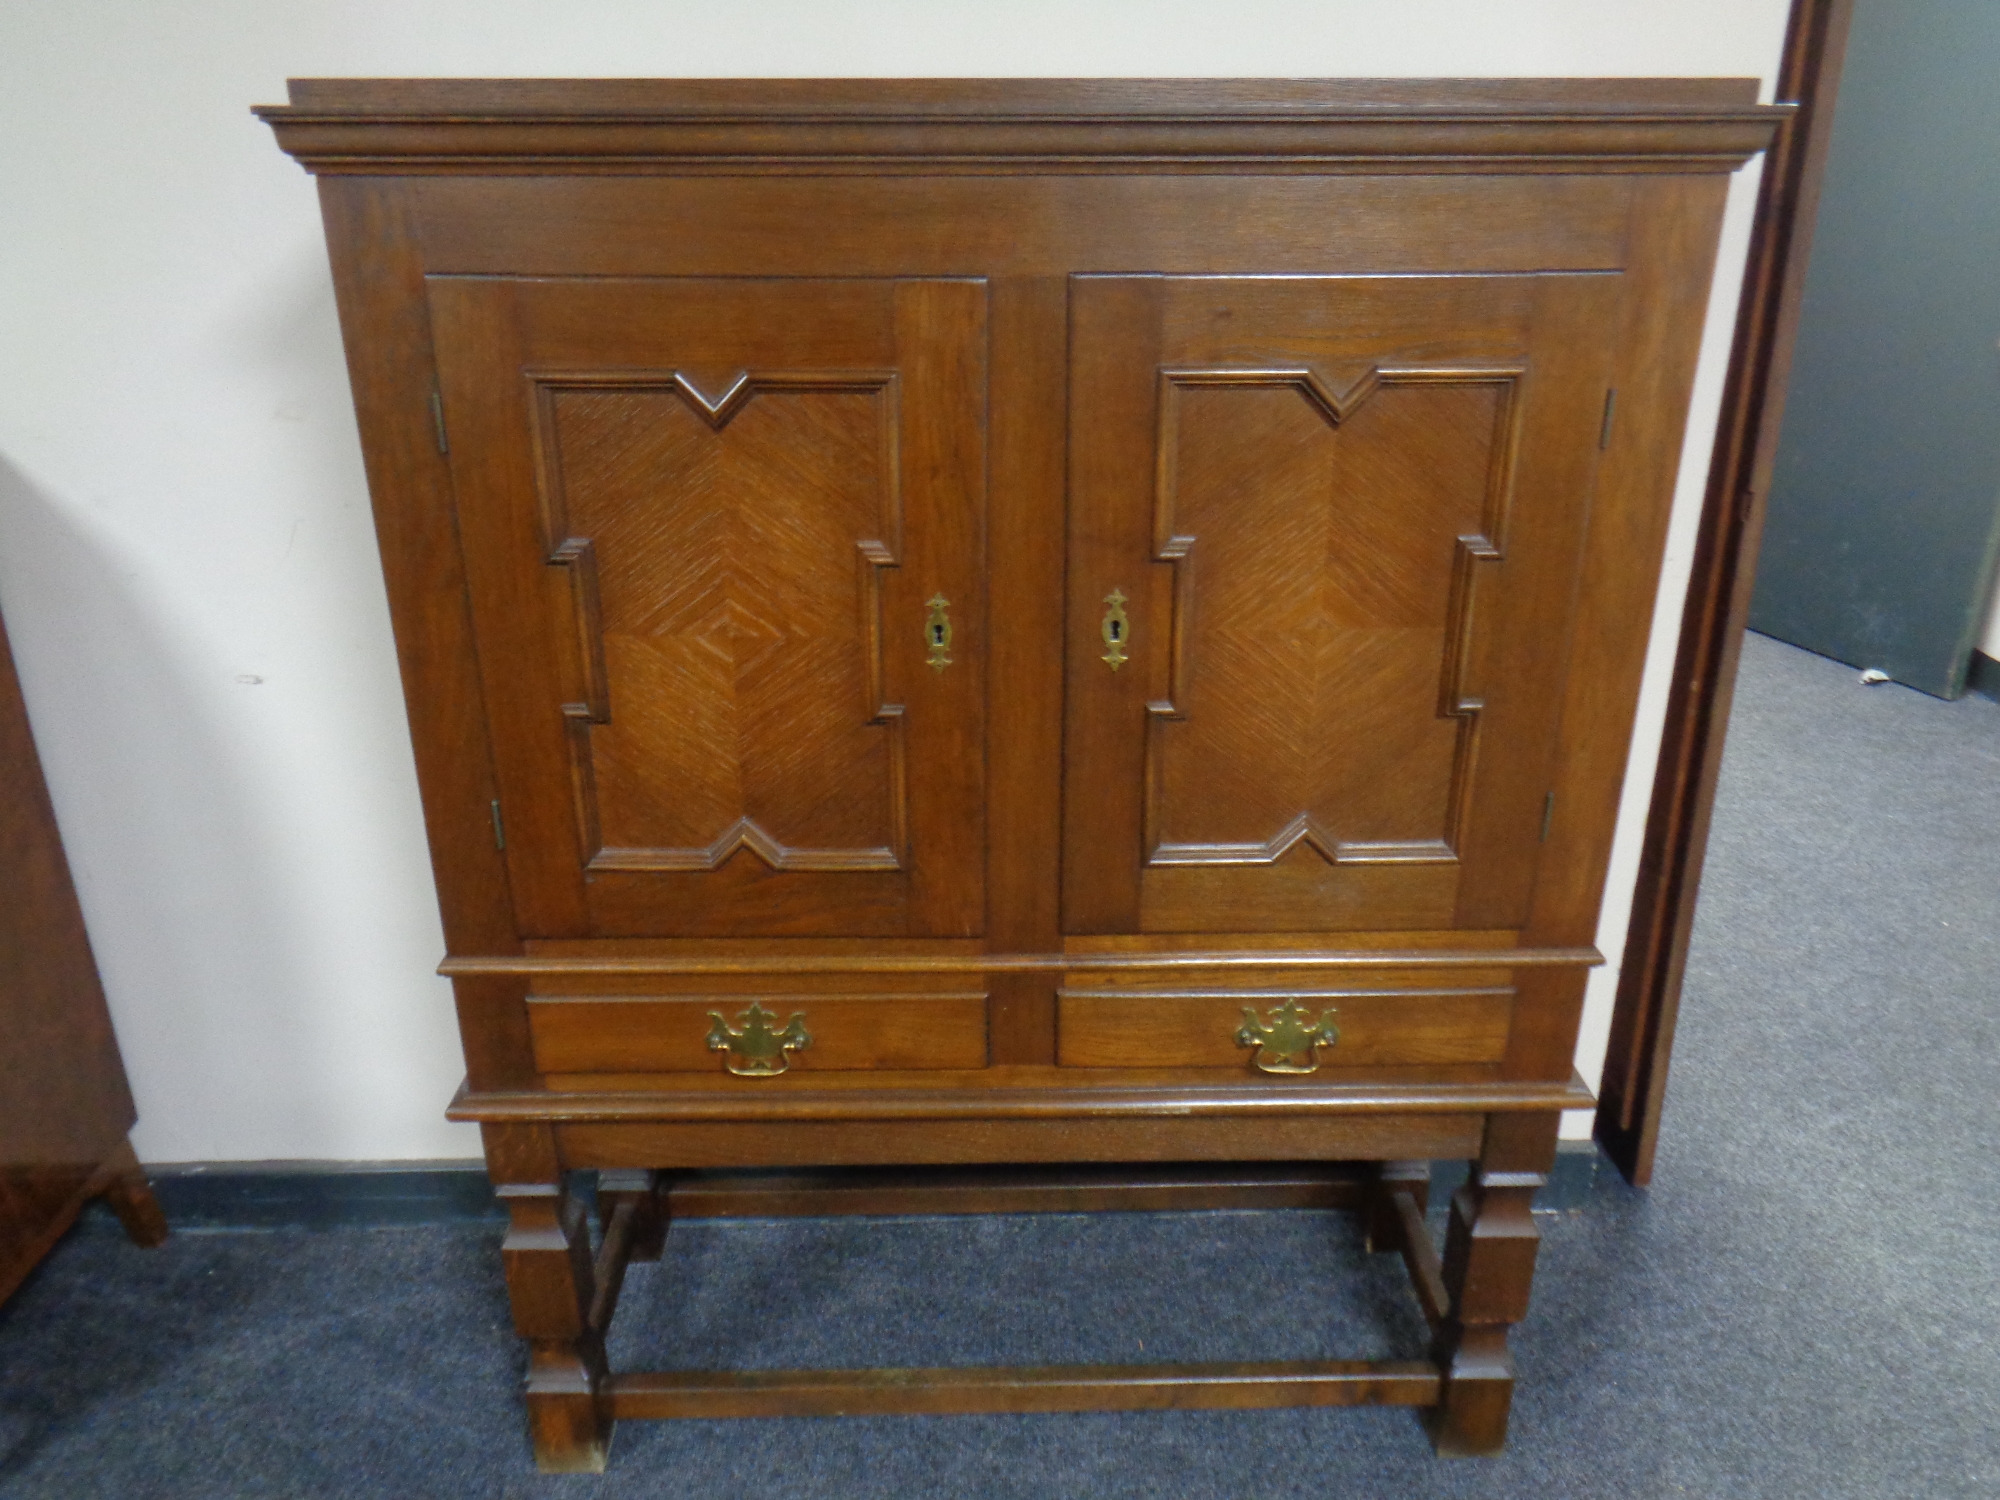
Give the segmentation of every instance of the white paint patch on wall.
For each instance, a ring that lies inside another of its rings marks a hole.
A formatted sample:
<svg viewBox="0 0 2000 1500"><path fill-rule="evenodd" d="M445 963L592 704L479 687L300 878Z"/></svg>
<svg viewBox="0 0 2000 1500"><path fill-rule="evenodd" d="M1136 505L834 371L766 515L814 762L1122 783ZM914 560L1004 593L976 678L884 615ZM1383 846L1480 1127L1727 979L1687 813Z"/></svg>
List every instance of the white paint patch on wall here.
<svg viewBox="0 0 2000 1500"><path fill-rule="evenodd" d="M281 100L286 75L1143 76L1757 75L1769 82L1783 37L1784 0L1518 0L1368 0L918 2L914 0L751 0L725 7L685 0L304 0L162 0L142 6L82 0L11 8L0 85L0 590L55 801L142 1114L135 1141L147 1161L469 1156L477 1136L440 1118L461 1071L448 989L430 973L442 949L384 600L311 180L279 152L247 106ZM1739 182L1701 376L1703 410L1713 414L1740 261L1746 184ZM1646 797L1642 784L1627 799L1603 942L1615 954ZM1672 643L1654 660L1635 765L1649 771ZM1610 987L1599 977L1586 1021L1586 1076L1601 1053ZM1699 502L1708 427L1696 421L1680 494ZM1685 575L1685 513L1674 565Z"/></svg>

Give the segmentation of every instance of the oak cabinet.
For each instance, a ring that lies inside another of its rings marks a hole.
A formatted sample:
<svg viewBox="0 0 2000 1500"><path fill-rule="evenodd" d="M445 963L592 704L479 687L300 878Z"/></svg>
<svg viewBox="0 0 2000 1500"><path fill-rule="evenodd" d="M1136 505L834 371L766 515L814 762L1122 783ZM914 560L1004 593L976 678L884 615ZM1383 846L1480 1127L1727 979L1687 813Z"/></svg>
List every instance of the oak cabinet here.
<svg viewBox="0 0 2000 1500"><path fill-rule="evenodd" d="M1441 1452L1489 1452L1503 1441L1511 1380L1505 1329L1523 1314L1536 1241L1528 1205L1550 1162L1560 1109L1589 1102L1570 1064L1726 181L1774 129L1747 81L1522 81L1407 84L1164 82L302 82L264 117L320 184L465 1041L468 1076L453 1117L478 1121L513 1224L505 1256L544 1467L598 1467L616 1417L1392 1402L1428 1408ZM724 1212L729 1199L901 1211L1317 1201L1360 1208L1376 1248L1402 1251L1436 1340L1408 1361L1015 1370L610 1373L602 1345L627 1260L656 1252L671 1211ZM1424 1158L1474 1158L1442 1256L1422 1231ZM603 1232L594 1250L569 1174L597 1168ZM743 1172L820 1168L822 1186L772 1190Z"/></svg>

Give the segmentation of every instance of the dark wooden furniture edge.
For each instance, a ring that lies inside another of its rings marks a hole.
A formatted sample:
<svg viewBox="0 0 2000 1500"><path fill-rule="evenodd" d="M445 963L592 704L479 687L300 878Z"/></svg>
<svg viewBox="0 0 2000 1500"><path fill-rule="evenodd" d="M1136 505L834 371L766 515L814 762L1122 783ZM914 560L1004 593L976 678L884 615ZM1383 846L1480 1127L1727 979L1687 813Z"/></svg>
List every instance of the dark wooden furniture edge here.
<svg viewBox="0 0 2000 1500"><path fill-rule="evenodd" d="M34 1238L23 1243L19 1254L0 1270L0 1303L5 1303L36 1268L44 1256L67 1233L91 1199L102 1198L118 1220L130 1242L145 1249L163 1245L170 1233L167 1221L127 1137L121 1136L58 1214L49 1219Z"/></svg>
<svg viewBox="0 0 2000 1500"><path fill-rule="evenodd" d="M438 973L453 978L542 975L615 976L738 974L1053 972L1233 968L1351 968L1583 966L1602 964L1604 956L1593 947L1456 950L1280 950L1207 952L1162 950L1146 952L1045 954L1000 953L879 955L849 954L540 956L479 955L449 957L440 964Z"/></svg>
<svg viewBox="0 0 2000 1500"><path fill-rule="evenodd" d="M858 171L1342 171L1729 172L1767 146L1786 110L1755 103L1755 81L1738 79L1346 81L1274 80L658 80L486 81L461 80L293 80L290 105L257 107L285 149L314 173L549 172Z"/></svg>
<svg viewBox="0 0 2000 1500"><path fill-rule="evenodd" d="M1683 976L1770 483L1852 0L1795 0L1776 92L1797 111L1781 126L1763 175L1716 441L1701 519L1610 1034L1595 1127L1596 1138L1629 1181L1644 1186L1651 1178Z"/></svg>
<svg viewBox="0 0 2000 1500"><path fill-rule="evenodd" d="M257 107L265 119L295 114L429 114L765 116L775 112L823 118L861 118L1070 115L1183 117L1191 113L1272 114L1361 109L1462 109L1717 110L1756 105L1759 87L1755 78L1704 77L1402 78L961 78L869 78L770 79L296 78L287 80L287 105Z"/></svg>
<svg viewBox="0 0 2000 1500"><path fill-rule="evenodd" d="M612 1418L660 1418L1002 1412L1060 1412L1369 1405L1431 1406L1438 1401L1443 1381L1438 1365L1428 1360L1382 1360L1090 1366L795 1370L611 1374L602 1395Z"/></svg>
<svg viewBox="0 0 2000 1500"><path fill-rule="evenodd" d="M1362 1206L1373 1182L1368 1167L1353 1163L1296 1162L1260 1164L1221 1163L900 1168L822 1168L797 1171L712 1171L675 1177L672 1202L677 1217L931 1216L968 1214L1193 1211L1209 1209L1348 1209Z"/></svg>
<svg viewBox="0 0 2000 1500"><path fill-rule="evenodd" d="M0 620L0 1078L0 1274L0 1302L12 1295L93 1198L104 1197L134 1242L148 1247L162 1243L168 1231L128 1138L137 1115L4 622Z"/></svg>
<svg viewBox="0 0 2000 1500"><path fill-rule="evenodd" d="M572 1123L938 1119L1086 1119L1119 1117L1369 1113L1390 1110L1406 1113L1473 1114L1589 1108L1596 1101L1580 1077L1573 1073L1567 1083L1537 1082L1419 1085L1336 1085L1228 1084L1170 1087L995 1088L973 1094L957 1089L807 1090L661 1093L515 1091L476 1092L462 1086L447 1112L449 1120L491 1123Z"/></svg>

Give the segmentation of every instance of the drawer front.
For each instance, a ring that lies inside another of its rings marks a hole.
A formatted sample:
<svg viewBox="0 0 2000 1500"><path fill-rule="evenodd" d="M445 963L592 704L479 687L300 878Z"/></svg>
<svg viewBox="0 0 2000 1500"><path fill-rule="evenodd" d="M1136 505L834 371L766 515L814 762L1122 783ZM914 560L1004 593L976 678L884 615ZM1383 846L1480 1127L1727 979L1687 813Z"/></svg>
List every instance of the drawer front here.
<svg viewBox="0 0 2000 1500"><path fill-rule="evenodd" d="M1511 986L1458 989L1336 990L1188 990L1064 989L1058 996L1058 1063L1070 1067L1208 1068L1293 1073L1340 1067L1498 1063L1504 1058L1515 995Z"/></svg>
<svg viewBox="0 0 2000 1500"><path fill-rule="evenodd" d="M751 1078L792 1071L980 1069L988 1066L987 997L981 992L875 994L728 994L704 996L533 996L528 1004L536 1067L546 1073L734 1073Z"/></svg>

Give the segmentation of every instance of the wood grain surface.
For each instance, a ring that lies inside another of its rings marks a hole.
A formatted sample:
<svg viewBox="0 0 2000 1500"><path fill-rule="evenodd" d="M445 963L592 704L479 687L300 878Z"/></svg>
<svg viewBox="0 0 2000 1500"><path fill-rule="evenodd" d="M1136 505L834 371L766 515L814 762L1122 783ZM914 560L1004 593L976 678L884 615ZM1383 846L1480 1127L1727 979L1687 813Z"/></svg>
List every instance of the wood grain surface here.
<svg viewBox="0 0 2000 1500"><path fill-rule="evenodd" d="M1589 1101L1570 1069L1727 174L1764 146L1781 119L1747 80L1223 81L305 81L263 116L321 185L469 1067L453 1118L479 1121L511 1223L504 1253L517 1326L534 1350L526 1403L544 1469L601 1468L616 1417L1406 1402L1427 1406L1440 1452L1490 1452L1503 1441L1513 1378L1506 1331L1525 1309L1535 1250L1528 1208L1564 1110ZM658 1248L665 1170L1046 1169L1050 1180L963 1185L959 1202L1132 1204L1172 1175L1261 1162L1282 1196L1328 1162L1403 1162L1476 1157L1441 1257L1421 1243L1420 1184L1387 1168L1343 1192L1408 1264L1434 1339L1428 1360L1249 1367L611 1375L602 1344L627 1259ZM812 1035L779 1076L732 1077L707 1036L755 1002ZM1261 1073L1236 1031L1292 1002L1339 1027L1309 1075ZM613 1172L595 1250L569 1174Z"/></svg>

